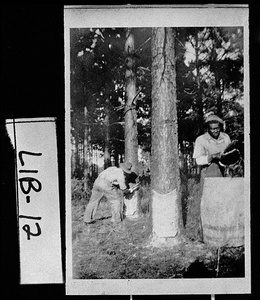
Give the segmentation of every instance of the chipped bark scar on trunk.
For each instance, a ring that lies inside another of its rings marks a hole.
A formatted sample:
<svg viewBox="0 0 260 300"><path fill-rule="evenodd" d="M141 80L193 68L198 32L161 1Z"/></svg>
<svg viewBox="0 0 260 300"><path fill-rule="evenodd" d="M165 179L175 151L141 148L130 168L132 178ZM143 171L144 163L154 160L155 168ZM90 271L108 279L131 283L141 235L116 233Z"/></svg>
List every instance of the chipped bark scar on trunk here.
<svg viewBox="0 0 260 300"><path fill-rule="evenodd" d="M178 202L176 201L178 196L177 189L174 190L166 194L160 194L154 190L152 191L153 197L152 206L153 214L153 218L152 222L153 224L152 243L151 241L152 246L157 247L165 246L170 247L179 244L182 240L180 235L179 226L179 221Z"/></svg>

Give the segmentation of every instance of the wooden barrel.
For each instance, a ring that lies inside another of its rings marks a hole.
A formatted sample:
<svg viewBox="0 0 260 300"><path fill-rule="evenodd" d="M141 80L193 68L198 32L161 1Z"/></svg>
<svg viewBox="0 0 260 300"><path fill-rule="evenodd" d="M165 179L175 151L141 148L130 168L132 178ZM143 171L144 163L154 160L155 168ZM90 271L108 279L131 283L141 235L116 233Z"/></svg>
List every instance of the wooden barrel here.
<svg viewBox="0 0 260 300"><path fill-rule="evenodd" d="M205 178L201 202L201 216L203 235L203 241L207 244L218 247L226 246L229 247L236 247L244 245L244 178L235 178L210 177Z"/></svg>

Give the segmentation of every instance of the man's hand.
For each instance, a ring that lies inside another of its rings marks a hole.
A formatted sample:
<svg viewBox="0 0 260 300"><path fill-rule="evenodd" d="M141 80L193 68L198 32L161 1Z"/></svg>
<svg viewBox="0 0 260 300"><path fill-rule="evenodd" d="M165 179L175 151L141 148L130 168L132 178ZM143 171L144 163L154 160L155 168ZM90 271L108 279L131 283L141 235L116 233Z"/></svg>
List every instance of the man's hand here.
<svg viewBox="0 0 260 300"><path fill-rule="evenodd" d="M119 184L115 183L112 183L112 189L119 189L120 188Z"/></svg>
<svg viewBox="0 0 260 300"><path fill-rule="evenodd" d="M124 191L123 189L123 194L126 196L130 194L131 193L129 189L125 189Z"/></svg>
<svg viewBox="0 0 260 300"><path fill-rule="evenodd" d="M131 184L130 188L128 189L123 190L124 195L132 194L134 191L140 188L140 182L136 183L138 184Z"/></svg>
<svg viewBox="0 0 260 300"><path fill-rule="evenodd" d="M221 152L217 153L208 155L208 162L210 163L214 162L218 162L221 158Z"/></svg>
<svg viewBox="0 0 260 300"><path fill-rule="evenodd" d="M138 184L132 185L131 186L129 190L131 194L132 193L136 190L140 188L140 182L136 183Z"/></svg>

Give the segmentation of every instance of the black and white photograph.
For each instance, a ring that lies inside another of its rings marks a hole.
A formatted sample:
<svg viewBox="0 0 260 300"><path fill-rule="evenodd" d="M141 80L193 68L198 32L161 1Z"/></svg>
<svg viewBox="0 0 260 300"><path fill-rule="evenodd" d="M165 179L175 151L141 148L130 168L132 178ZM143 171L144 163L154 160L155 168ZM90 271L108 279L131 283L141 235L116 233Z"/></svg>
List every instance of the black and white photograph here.
<svg viewBox="0 0 260 300"><path fill-rule="evenodd" d="M195 294L250 293L251 268L250 249L250 200L249 51L248 5L213 7L195 5L189 8L178 6L112 8L64 7L65 45L66 177L66 288L68 294L88 295L181 294Z"/></svg>
<svg viewBox="0 0 260 300"><path fill-rule="evenodd" d="M214 4L151 5L139 4L108 5L1 4L1 147L1 295L3 299L45 299L83 296L98 299L139 299L147 296L151 299L259 299L259 203L258 199L259 147L259 51L260 41L259 4Z"/></svg>
<svg viewBox="0 0 260 300"><path fill-rule="evenodd" d="M40 4L1 4L1 147L1 295L3 299L75 298L79 296L97 299L139 299L147 296L151 299L259 299L259 193L258 189L259 157L259 51L260 41L259 4L139 4L91 5Z"/></svg>

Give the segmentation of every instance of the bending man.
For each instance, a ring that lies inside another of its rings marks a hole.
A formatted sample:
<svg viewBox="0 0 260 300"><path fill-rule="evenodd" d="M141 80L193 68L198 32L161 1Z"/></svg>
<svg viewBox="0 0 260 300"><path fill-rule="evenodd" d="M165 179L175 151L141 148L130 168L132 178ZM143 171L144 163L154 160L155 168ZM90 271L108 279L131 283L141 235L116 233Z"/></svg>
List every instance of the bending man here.
<svg viewBox="0 0 260 300"><path fill-rule="evenodd" d="M131 174L132 163L122 163L119 168L115 167L110 167L101 172L97 179L95 180L94 185L92 191L91 197L85 211L83 220L87 224L94 222L94 217L97 210L100 202L103 196L105 196L110 204L111 208L112 216L111 222L116 223L123 221L123 191L127 188L125 180L125 174Z"/></svg>

